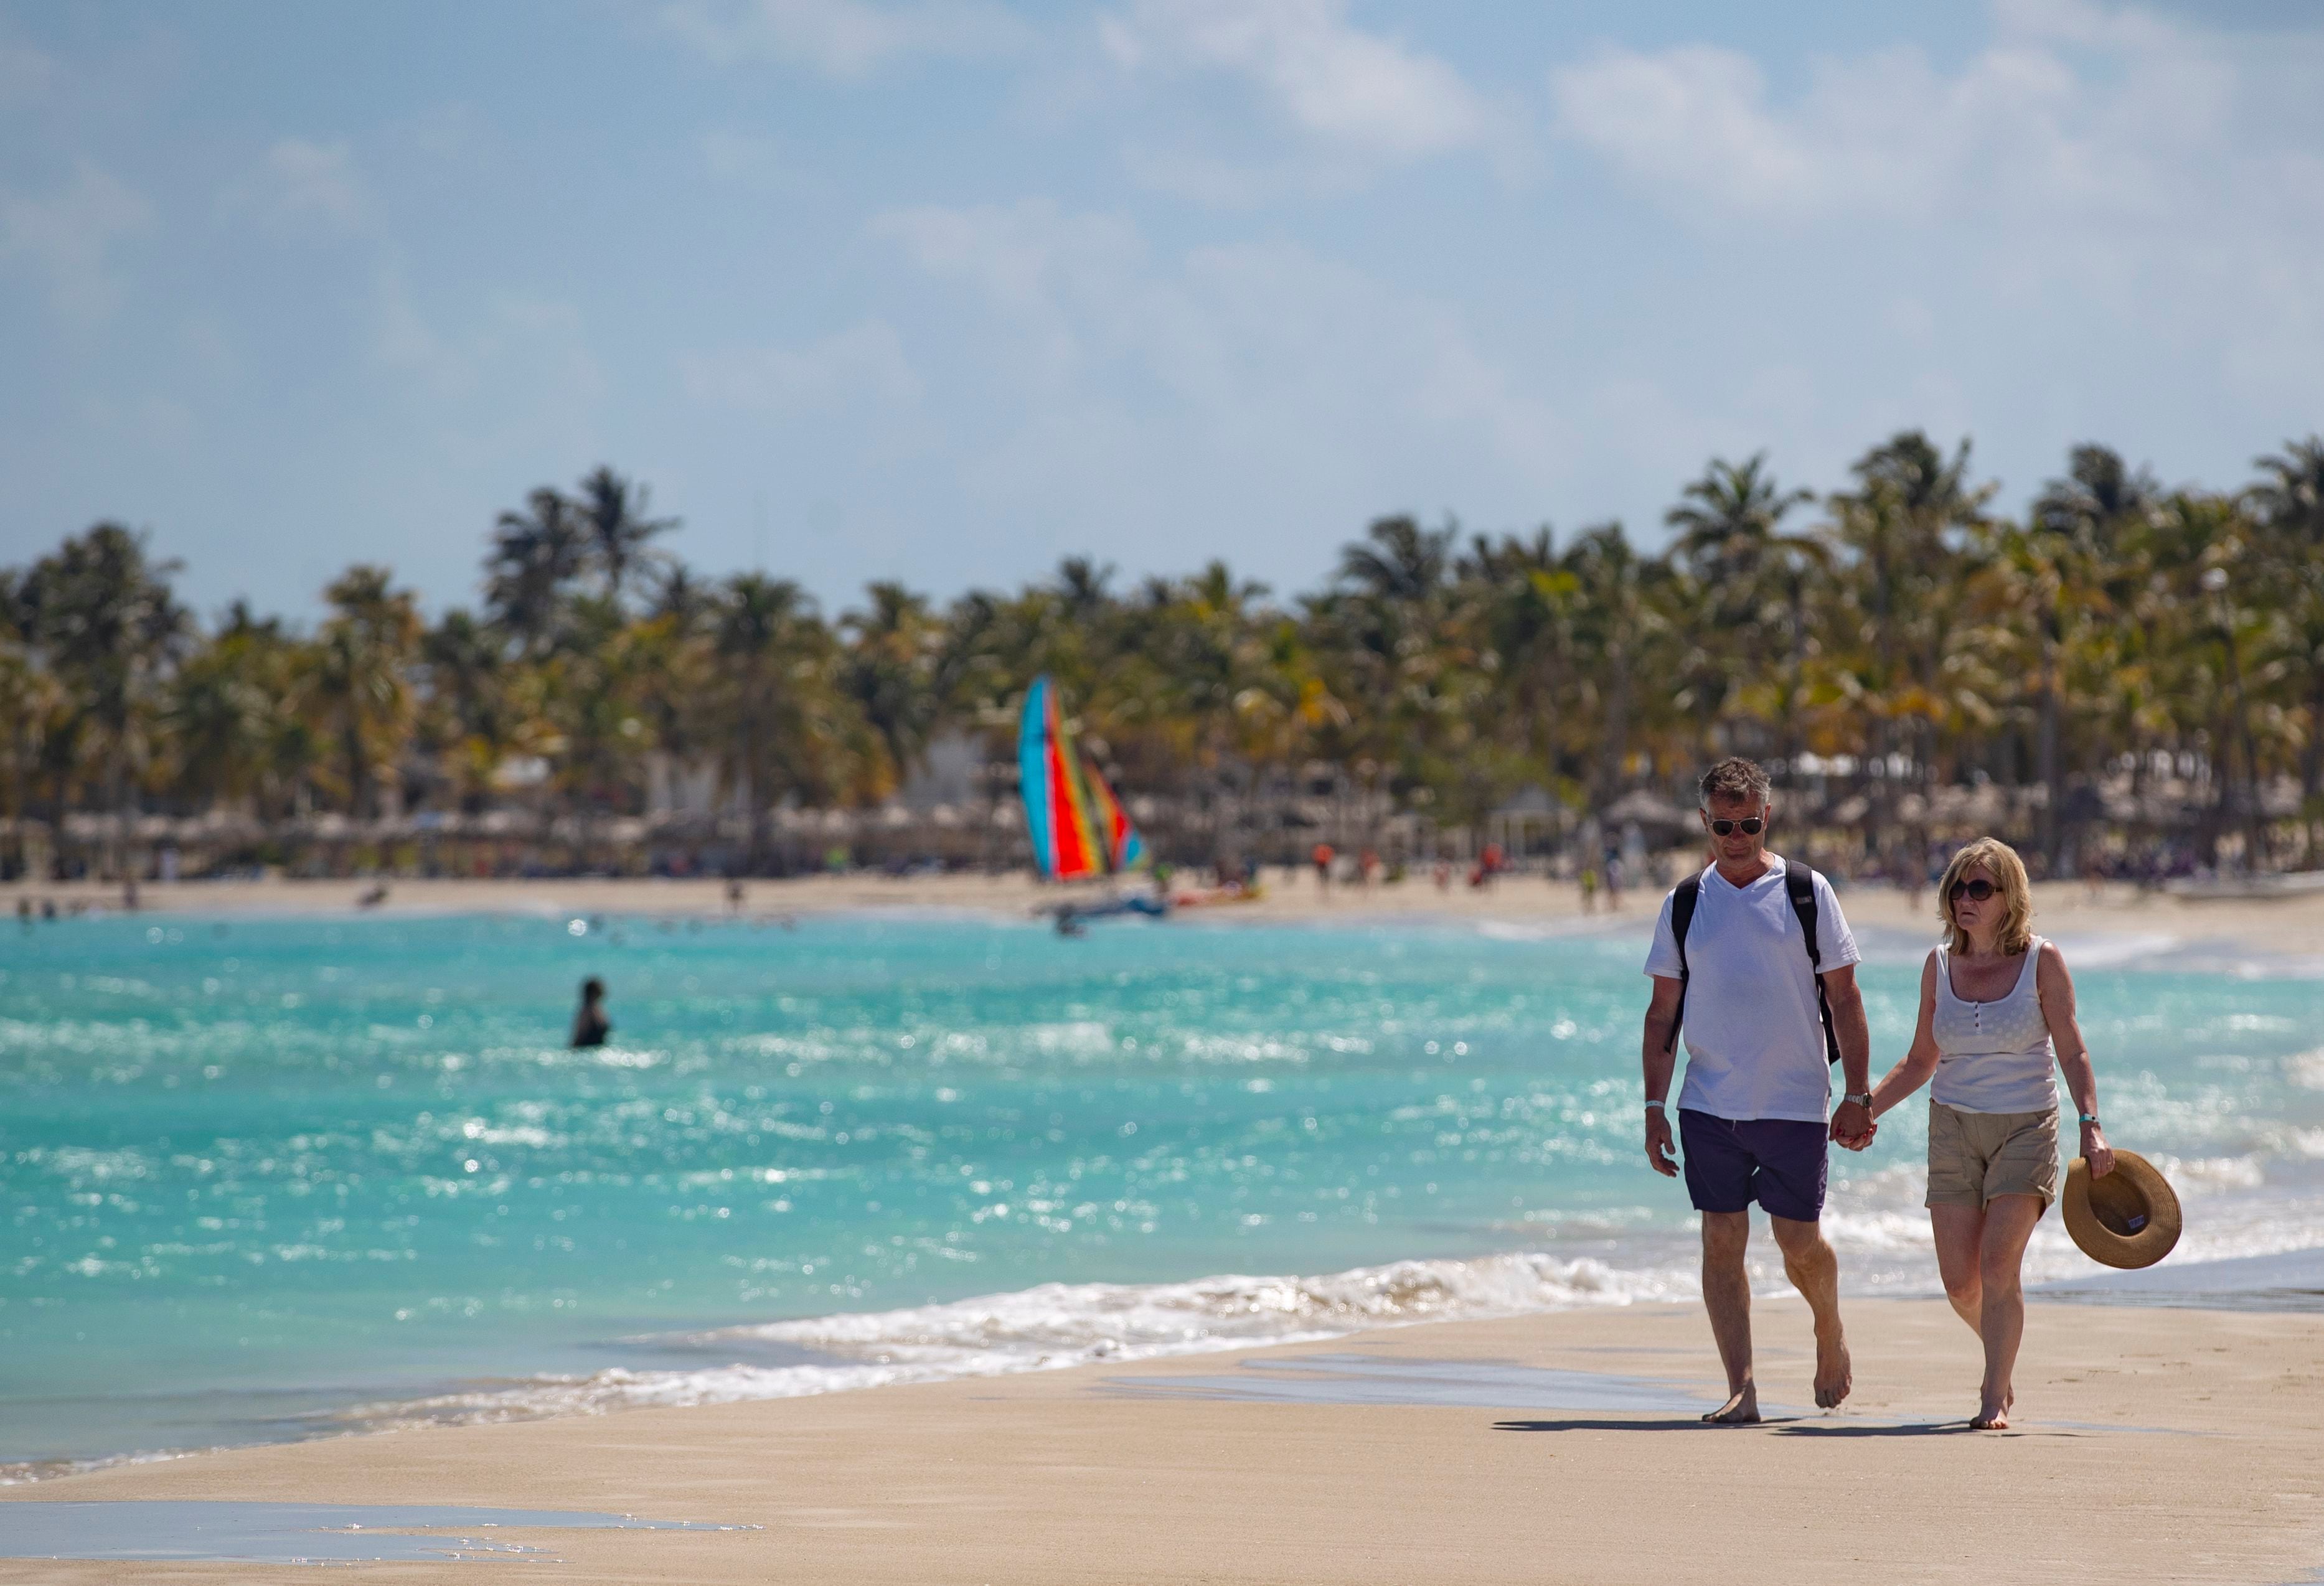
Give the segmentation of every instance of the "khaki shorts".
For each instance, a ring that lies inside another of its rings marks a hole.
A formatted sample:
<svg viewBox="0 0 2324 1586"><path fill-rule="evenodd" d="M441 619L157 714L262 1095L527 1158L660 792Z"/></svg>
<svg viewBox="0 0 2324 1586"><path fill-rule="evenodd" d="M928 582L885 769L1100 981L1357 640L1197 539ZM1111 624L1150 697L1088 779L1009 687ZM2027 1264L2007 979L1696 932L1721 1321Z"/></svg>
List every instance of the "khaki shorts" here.
<svg viewBox="0 0 2324 1586"><path fill-rule="evenodd" d="M1981 1209L1996 1196L2006 1194L2039 1194L2045 1208L2057 1199L2059 1179L2058 1111L2054 1107L2038 1111L1992 1114L1966 1111L1932 1102L1928 1131L1928 1176L1925 1206L1964 1205Z"/></svg>

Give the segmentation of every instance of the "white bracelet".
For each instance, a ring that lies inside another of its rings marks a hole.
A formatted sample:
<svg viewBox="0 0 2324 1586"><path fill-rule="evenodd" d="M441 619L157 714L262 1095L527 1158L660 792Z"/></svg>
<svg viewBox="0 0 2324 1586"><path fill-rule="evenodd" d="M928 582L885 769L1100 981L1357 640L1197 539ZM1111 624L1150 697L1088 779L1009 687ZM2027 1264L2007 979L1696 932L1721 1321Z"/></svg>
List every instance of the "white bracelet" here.
<svg viewBox="0 0 2324 1586"><path fill-rule="evenodd" d="M1665 1101L1650 1099L1644 1103L1646 1108L1657 1110L1666 1110Z"/></svg>

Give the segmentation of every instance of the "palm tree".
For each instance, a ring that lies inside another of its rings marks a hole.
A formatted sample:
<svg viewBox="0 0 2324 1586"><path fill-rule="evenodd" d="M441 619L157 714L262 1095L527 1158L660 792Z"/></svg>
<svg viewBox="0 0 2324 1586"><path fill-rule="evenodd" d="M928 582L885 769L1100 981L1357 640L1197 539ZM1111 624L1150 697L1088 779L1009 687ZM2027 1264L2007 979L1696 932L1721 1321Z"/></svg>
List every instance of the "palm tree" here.
<svg viewBox="0 0 2324 1586"><path fill-rule="evenodd" d="M1875 775L1870 787L1876 825L1886 826L1895 789L1886 761L1901 746L1913 749L1924 784L1937 780L1939 733L1950 714L1944 667L1964 586L1962 558L1970 538L1986 521L1984 509L1997 487L1969 482L1969 441L1962 440L1949 458L1919 430L1900 432L1852 464L1858 487L1827 499L1832 517L1828 532L1841 562L1846 631L1836 635L1835 685L1855 705L1856 739Z"/></svg>
<svg viewBox="0 0 2324 1586"><path fill-rule="evenodd" d="M1779 525L1791 510L1815 499L1808 490L1783 490L1766 469L1765 451L1738 466L1714 457L1700 478L1684 488L1683 501L1665 513L1665 524L1678 530L1671 550L1703 594L1703 613L1696 630L1711 648L1721 695L1751 696L1746 678L1765 676L1771 631L1780 630L1780 652L1787 658L1787 669L1758 706L1775 724L1779 752L1786 763L1797 754L1808 635L1805 608L1813 586L1831 565L1828 547L1815 536L1784 534Z"/></svg>
<svg viewBox="0 0 2324 1586"><path fill-rule="evenodd" d="M336 744L346 766L348 808L356 820L374 820L381 812L375 777L379 767L395 768L412 723L411 669L418 656L422 626L410 592L391 589L392 573L383 567L358 565L349 568L324 592L333 610L312 645L307 695Z"/></svg>
<svg viewBox="0 0 2324 1586"><path fill-rule="evenodd" d="M875 582L867 587L868 609L848 613L840 623L846 648L840 668L840 686L878 738L880 748L870 785L859 790L867 800L877 800L895 791L918 766L941 715L942 703L935 688L936 658L942 637L926 598L894 582Z"/></svg>
<svg viewBox="0 0 2324 1586"><path fill-rule="evenodd" d="M1400 516L1378 520L1369 527L1366 539L1342 548L1339 571L1339 580L1374 600L1419 604L1432 599L1442 592L1452 566L1452 548L1458 530L1452 527L1425 531L1411 517Z"/></svg>
<svg viewBox="0 0 2324 1586"><path fill-rule="evenodd" d="M1110 564L1101 565L1085 557L1065 558L1059 566L1058 586L1068 614L1075 621L1088 621L1104 613L1113 604L1109 586L1116 569Z"/></svg>
<svg viewBox="0 0 2324 1586"><path fill-rule="evenodd" d="M651 540L680 526L677 518L654 519L648 516L650 491L644 484L634 484L608 466L601 466L580 481L578 506L588 546L604 578L604 594L618 606L630 574L659 558L650 548Z"/></svg>
<svg viewBox="0 0 2324 1586"><path fill-rule="evenodd" d="M567 594L586 569L592 549L589 534L572 502L546 485L530 493L526 512L503 512L497 521L486 563L485 601L495 622L516 640L522 653L535 657L549 648Z"/></svg>
<svg viewBox="0 0 2324 1586"><path fill-rule="evenodd" d="M777 800L794 793L811 798L825 797L846 780L830 672L832 644L809 597L797 582L746 572L728 579L711 621L707 644L714 662L703 705L719 749L722 780L749 812L748 864L755 872L765 864L770 809Z"/></svg>
<svg viewBox="0 0 2324 1586"><path fill-rule="evenodd" d="M2319 824L2324 821L2324 435L2287 442L2282 453L2255 459L2264 478L2246 492L2250 508L2264 528L2268 584L2282 608L2280 656L2304 712L2304 735L2300 760L2305 863L2313 867L2319 861Z"/></svg>
<svg viewBox="0 0 2324 1586"><path fill-rule="evenodd" d="M1739 466L1713 457L1702 476L1683 488L1682 502L1665 512L1665 523L1678 531L1673 549L1693 576L1726 598L1729 586L1738 591L1747 609L1771 547L1777 541L1780 521L1794 507L1813 501L1812 492L1781 489L1766 468L1764 450Z"/></svg>
<svg viewBox="0 0 2324 1586"><path fill-rule="evenodd" d="M2164 493L2147 469L2130 470L2119 454L2101 445L2087 444L2071 448L2067 476L2049 481L2032 506L2032 522L2037 530L2069 539L2088 557L2101 559L2113 556L2125 530L2144 521L2161 505Z"/></svg>
<svg viewBox="0 0 2324 1586"><path fill-rule="evenodd" d="M180 663L171 681L164 717L180 793L199 807L263 800L270 771L276 716L289 687L290 643L277 622L257 620L244 602L236 601L220 628Z"/></svg>
<svg viewBox="0 0 2324 1586"><path fill-rule="evenodd" d="M510 745L512 724L506 696L507 666L503 639L466 609L453 609L420 640L420 659L425 669L427 706L423 732L460 808L473 810L479 805Z"/></svg>
<svg viewBox="0 0 2324 1586"><path fill-rule="evenodd" d="M642 625L628 623L610 596L584 595L568 602L557 650L535 667L541 684L540 702L555 746L553 783L576 819L585 862L592 852L595 815L635 807L643 757L653 744L641 702L641 664L655 652L641 638Z"/></svg>
<svg viewBox="0 0 2324 1586"><path fill-rule="evenodd" d="M66 703L64 693L53 674L42 666L30 641L30 614L22 602L19 576L13 570L0 570L0 756L4 756L11 844L7 870L19 877L27 874L28 852L24 827L31 812L32 784L50 735L60 728Z"/></svg>
<svg viewBox="0 0 2324 1586"><path fill-rule="evenodd" d="M677 632L690 635L697 632L717 602L717 593L683 563L674 561L660 571L649 613L650 617L669 620Z"/></svg>
<svg viewBox="0 0 2324 1586"><path fill-rule="evenodd" d="M167 667L184 648L191 630L188 613L175 602L168 580L180 564L147 558L144 536L111 522L101 522L35 564L19 589L20 610L32 642L63 685L83 730L73 736L97 762L106 806L116 816L111 868L116 875L127 875L138 779L153 753L152 729Z"/></svg>
<svg viewBox="0 0 2324 1586"><path fill-rule="evenodd" d="M1592 803L1601 807L1618 797L1627 779L1631 752L1640 723L1639 679L1650 649L1669 634L1669 623L1654 601L1654 587L1667 576L1630 545L1618 521L1584 530L1565 554L1563 564L1574 581L1574 650L1579 683L1574 726L1588 747L1586 777Z"/></svg>

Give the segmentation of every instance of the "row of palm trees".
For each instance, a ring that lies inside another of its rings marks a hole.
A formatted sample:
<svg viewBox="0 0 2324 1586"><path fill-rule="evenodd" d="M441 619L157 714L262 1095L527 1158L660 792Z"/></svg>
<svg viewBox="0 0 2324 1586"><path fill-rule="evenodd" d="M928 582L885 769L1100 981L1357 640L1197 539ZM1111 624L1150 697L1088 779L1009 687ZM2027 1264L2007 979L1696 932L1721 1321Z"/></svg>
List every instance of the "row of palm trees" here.
<svg viewBox="0 0 2324 1586"><path fill-rule="evenodd" d="M2308 842L2324 800L2324 438L2288 443L2236 491L2167 487L2102 446L2081 446L2021 517L1997 513L1969 454L1907 431L1868 450L1829 494L1784 487L1761 456L1711 463L1667 512L1665 549L1643 549L1618 524L1492 537L1388 517L1346 548L1321 589L1285 600L1215 562L1190 576L1119 585L1112 569L1079 558L1016 592L973 591L945 604L888 582L833 619L795 582L754 570L708 581L671 556L644 487L601 467L569 492L543 486L492 530L478 604L429 620L385 566L355 565L324 591L327 615L306 630L236 604L207 627L187 612L142 534L102 523L0 576L0 801L21 862L26 829L60 830L69 811L241 811L266 824L333 809L363 823L398 809L480 810L518 798L585 819L641 812L653 763L706 769L750 828L750 859L763 862L776 807L870 807L892 798L942 733L966 733L1004 763L1016 702L1033 675L1053 674L1123 787L1166 800L1250 799L1323 769L1440 826L1471 826L1529 786L1585 811L1733 749L1844 782L1877 833L1913 794L1972 781L2021 789L2049 857L2094 815L2092 787L2176 788L2194 836L2262 858L2284 836L2282 790L2295 788ZM539 767L538 787L512 793L508 769Z"/></svg>

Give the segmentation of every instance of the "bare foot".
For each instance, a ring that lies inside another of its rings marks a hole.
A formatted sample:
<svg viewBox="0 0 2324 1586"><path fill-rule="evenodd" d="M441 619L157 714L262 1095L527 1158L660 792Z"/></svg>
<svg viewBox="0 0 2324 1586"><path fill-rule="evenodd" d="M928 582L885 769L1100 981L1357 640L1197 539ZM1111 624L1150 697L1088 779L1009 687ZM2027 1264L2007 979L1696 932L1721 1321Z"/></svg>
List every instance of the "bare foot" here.
<svg viewBox="0 0 2324 1586"><path fill-rule="evenodd" d="M1758 1423L1761 1419L1757 1402L1755 1385L1748 1385L1729 1398L1720 1408L1702 1416L1703 1423L1720 1425L1743 1425Z"/></svg>
<svg viewBox="0 0 2324 1586"><path fill-rule="evenodd" d="M1978 1413L1969 1423L1971 1428L1978 1430L2000 1430L2007 1428L2009 1404L2006 1401L2001 1406L1982 1405Z"/></svg>
<svg viewBox="0 0 2324 1586"><path fill-rule="evenodd" d="M1819 1408L1833 1408L1844 1400L1852 1388L1852 1369L1850 1357L1842 1335L1836 1331L1829 1342L1820 1335L1817 1343L1817 1366L1814 1382L1814 1400Z"/></svg>

